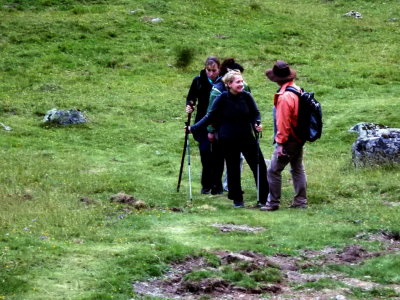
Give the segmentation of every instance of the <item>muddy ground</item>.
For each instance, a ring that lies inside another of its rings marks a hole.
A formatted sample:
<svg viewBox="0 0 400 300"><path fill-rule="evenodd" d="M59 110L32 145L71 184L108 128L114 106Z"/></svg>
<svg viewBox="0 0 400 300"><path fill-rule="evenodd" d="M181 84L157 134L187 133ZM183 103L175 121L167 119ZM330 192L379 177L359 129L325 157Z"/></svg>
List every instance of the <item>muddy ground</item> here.
<svg viewBox="0 0 400 300"><path fill-rule="evenodd" d="M383 242L383 251L369 252L357 244L348 246L343 249L339 249L328 247L319 251L311 250L304 250L297 256L278 254L271 256L266 256L250 251L242 251L235 253L224 251L218 251L211 253L218 258L218 265L204 257L187 257L184 261L172 264L164 277L142 282L133 282L133 289L138 296L144 296L171 299L243 299L247 300L266 299L317 299L321 300L330 299L343 300L348 299L352 288L368 291L376 289L390 289L398 294L389 299L400 299L400 285L383 285L366 280L351 278L338 272L328 271L317 273L304 272L313 268L319 270L328 265L341 265L358 264L366 259L392 253L398 253L400 249L400 237L395 233L383 231L375 234L361 233L355 238L366 240ZM240 272L250 278L255 279L256 285L247 285L220 275L222 269ZM238 230L248 232L254 232L263 229L227 224L212 224L223 232ZM305 284L319 281L320 280L329 280L337 283L332 289L325 288L321 290L304 287ZM259 277L270 273L278 275L272 278ZM193 275L199 274L203 276L194 278ZM295 288L304 285L301 289Z"/></svg>

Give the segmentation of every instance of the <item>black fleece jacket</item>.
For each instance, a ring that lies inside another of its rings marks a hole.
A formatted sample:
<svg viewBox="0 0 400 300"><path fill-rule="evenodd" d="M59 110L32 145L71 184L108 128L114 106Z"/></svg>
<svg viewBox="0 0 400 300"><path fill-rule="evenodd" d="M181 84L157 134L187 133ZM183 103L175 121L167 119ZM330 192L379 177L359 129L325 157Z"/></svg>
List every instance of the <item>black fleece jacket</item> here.
<svg viewBox="0 0 400 300"><path fill-rule="evenodd" d="M197 111L195 119L195 122L199 121L200 119L204 117L207 112L208 104L209 104L210 92L212 88L212 84L210 82L208 78L205 70L204 69L200 71L200 75L196 76L193 80L186 99L186 105L197 105Z"/></svg>
<svg viewBox="0 0 400 300"><path fill-rule="evenodd" d="M216 126L219 139L240 139L248 137L253 134L253 127L255 123L261 121L260 113L254 100L250 93L244 91L236 95L226 91L215 99L210 111L199 121L195 124L191 126L191 132L194 133L212 123Z"/></svg>

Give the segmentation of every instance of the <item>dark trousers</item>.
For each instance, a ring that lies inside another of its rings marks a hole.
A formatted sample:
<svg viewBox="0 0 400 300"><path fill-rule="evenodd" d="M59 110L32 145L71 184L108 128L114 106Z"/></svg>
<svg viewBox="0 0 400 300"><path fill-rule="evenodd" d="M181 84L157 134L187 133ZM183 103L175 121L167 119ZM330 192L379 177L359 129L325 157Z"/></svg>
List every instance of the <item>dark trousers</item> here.
<svg viewBox="0 0 400 300"><path fill-rule="evenodd" d="M257 187L259 190L259 202L265 205L269 190L268 185L266 164L262 153L254 137L250 136L242 139L221 139L220 143L224 157L226 162L228 179L228 198L234 201L235 204L239 204L243 203L243 192L241 186L240 152L242 153L253 173L256 184L257 186L257 177L259 177L259 186Z"/></svg>
<svg viewBox="0 0 400 300"><path fill-rule="evenodd" d="M201 184L203 189L208 190L222 191L222 178L224 166L224 159L218 143L210 143L207 136L207 132L200 132L194 137L198 143L201 161L202 165Z"/></svg>

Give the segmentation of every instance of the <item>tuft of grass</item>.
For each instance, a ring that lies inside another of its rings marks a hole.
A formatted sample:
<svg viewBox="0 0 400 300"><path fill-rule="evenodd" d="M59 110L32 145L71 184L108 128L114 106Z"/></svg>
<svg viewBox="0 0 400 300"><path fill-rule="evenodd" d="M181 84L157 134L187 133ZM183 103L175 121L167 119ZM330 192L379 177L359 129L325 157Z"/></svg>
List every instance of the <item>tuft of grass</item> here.
<svg viewBox="0 0 400 300"><path fill-rule="evenodd" d="M400 284L400 275L398 269L400 266L400 257L397 255L385 255L385 256L373 258L366 261L360 266L331 266L332 269L338 270L347 274L350 276L355 277L362 279L367 278L370 280L383 284Z"/></svg>
<svg viewBox="0 0 400 300"><path fill-rule="evenodd" d="M209 278L216 277L216 273L212 271L204 270L200 270L196 271L193 271L185 275L183 279L186 281L200 281L203 279Z"/></svg>
<svg viewBox="0 0 400 300"><path fill-rule="evenodd" d="M256 270L250 273L249 276L257 282L260 283L277 283L281 282L283 278L280 270L276 268L272 268L271 267L260 270Z"/></svg>
<svg viewBox="0 0 400 300"><path fill-rule="evenodd" d="M185 69L189 67L189 66L193 61L195 53L195 50L192 48L187 47L177 48L176 60L176 64L175 65L179 68Z"/></svg>
<svg viewBox="0 0 400 300"><path fill-rule="evenodd" d="M366 290L359 288L351 288L351 295L359 299L395 299L399 297L400 296L397 292L390 288L374 288L370 290Z"/></svg>
<svg viewBox="0 0 400 300"><path fill-rule="evenodd" d="M314 282L309 282L299 285L296 286L295 289L312 289L316 290L333 289L341 288L346 287L346 285L340 282L330 279L326 278L322 278Z"/></svg>
<svg viewBox="0 0 400 300"><path fill-rule="evenodd" d="M269 267L247 273L242 270L234 268L230 266L226 266L221 268L220 272L220 276L225 280L234 284L242 287L251 289L263 284L268 283L280 283L282 279L282 275L279 269Z"/></svg>

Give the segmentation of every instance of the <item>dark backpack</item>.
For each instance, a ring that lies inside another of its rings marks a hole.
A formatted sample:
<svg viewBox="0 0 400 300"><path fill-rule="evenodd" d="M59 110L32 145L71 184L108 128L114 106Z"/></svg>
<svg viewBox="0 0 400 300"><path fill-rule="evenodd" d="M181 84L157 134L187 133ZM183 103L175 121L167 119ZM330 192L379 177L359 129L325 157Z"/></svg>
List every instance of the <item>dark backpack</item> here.
<svg viewBox="0 0 400 300"><path fill-rule="evenodd" d="M293 129L296 135L300 140L305 141L313 142L321 137L323 124L322 119L322 109L320 104L314 97L314 92L307 92L302 89L300 93L293 86L288 86L284 91L289 91L296 94L299 99L299 104L298 119L297 126Z"/></svg>

